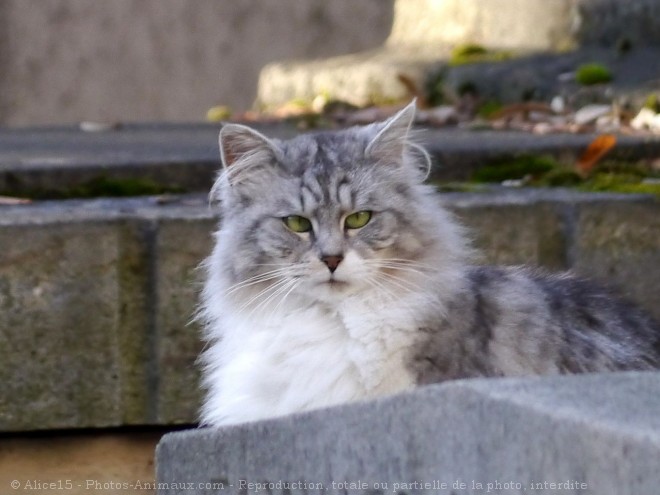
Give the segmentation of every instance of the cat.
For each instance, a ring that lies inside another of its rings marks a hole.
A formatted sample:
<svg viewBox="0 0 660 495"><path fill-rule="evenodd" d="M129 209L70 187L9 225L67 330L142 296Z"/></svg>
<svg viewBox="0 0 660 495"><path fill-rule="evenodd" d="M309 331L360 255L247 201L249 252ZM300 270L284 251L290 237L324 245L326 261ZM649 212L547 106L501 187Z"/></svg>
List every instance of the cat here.
<svg viewBox="0 0 660 495"><path fill-rule="evenodd" d="M288 141L273 140L246 126L228 123L221 128L219 139L223 169L211 191L211 199L219 204L221 218L212 254L204 264L208 276L202 293L201 314L207 346L201 357L206 395L201 411L201 424L215 426L251 421L342 403L384 396L421 385L453 379L652 369L660 368L660 326L641 311L571 274L550 275L526 267L491 267L470 264L474 254L464 228L443 208L433 187L423 184L431 165L428 154L410 138L416 108L414 102L384 123L302 135Z"/></svg>

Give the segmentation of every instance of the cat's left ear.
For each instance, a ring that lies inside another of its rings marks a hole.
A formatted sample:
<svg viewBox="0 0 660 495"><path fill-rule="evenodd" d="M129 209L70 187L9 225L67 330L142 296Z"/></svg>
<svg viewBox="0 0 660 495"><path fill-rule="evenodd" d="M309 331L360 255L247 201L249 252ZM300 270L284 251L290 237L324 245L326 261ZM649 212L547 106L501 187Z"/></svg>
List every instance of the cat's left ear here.
<svg viewBox="0 0 660 495"><path fill-rule="evenodd" d="M427 177L430 171L431 163L428 153L419 145L411 141L410 135L416 112L415 99L412 102L383 124L381 129L368 145L365 152L367 156L381 162L396 164L403 164L410 161Z"/></svg>
<svg viewBox="0 0 660 495"><path fill-rule="evenodd" d="M252 184L264 181L264 177L273 172L278 156L278 149L274 142L255 130L243 125L229 123L222 126L219 135L219 147L223 170L210 191L210 202L220 202L220 198L224 185L233 186L240 188L248 187Z"/></svg>
<svg viewBox="0 0 660 495"><path fill-rule="evenodd" d="M219 134L219 145L222 163L225 169L232 167L244 165L244 162L251 161L259 161L264 162L271 161L276 158L276 147L273 142L262 134L246 126L238 124L225 124L222 128Z"/></svg>

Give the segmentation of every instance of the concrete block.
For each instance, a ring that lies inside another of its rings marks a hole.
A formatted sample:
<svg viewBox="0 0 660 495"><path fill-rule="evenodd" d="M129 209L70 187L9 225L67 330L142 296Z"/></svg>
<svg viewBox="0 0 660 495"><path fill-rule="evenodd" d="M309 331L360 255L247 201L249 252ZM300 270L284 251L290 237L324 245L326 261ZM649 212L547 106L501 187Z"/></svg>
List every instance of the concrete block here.
<svg viewBox="0 0 660 495"><path fill-rule="evenodd" d="M109 132L87 133L71 128L54 128L16 131L0 129L0 194L29 197L31 192L45 190L63 192L102 176L120 180L141 178L164 187L178 187L187 191L207 194L220 167L217 141L219 126L208 124L197 125L147 124L127 127ZM562 162L573 162L597 135L591 134L561 134L537 135L512 131L479 131L477 146L474 132L470 130L419 128L419 139L433 157L436 164L432 171L432 180L468 180L477 169L486 164L529 154L554 156ZM635 161L660 156L660 136L619 136L616 148L607 155L616 160ZM267 136L280 139L290 139L299 133L295 126L285 123L255 124L256 128ZM485 69L481 68L473 80L480 84Z"/></svg>
<svg viewBox="0 0 660 495"><path fill-rule="evenodd" d="M578 272L598 278L615 286L623 295L644 307L660 321L660 305L658 301L658 292L660 285L660 217L658 213L660 205L657 201L596 202L580 205L577 211L575 244L573 248L574 267Z"/></svg>
<svg viewBox="0 0 660 495"><path fill-rule="evenodd" d="M212 247L212 233L218 221L212 217L201 218L179 218L161 219L154 249L155 270L153 283L155 292L155 333L153 343L157 357L157 372L153 378L157 384L157 400L155 420L158 424L196 423L201 396L199 384L199 369L195 362L202 348L200 326L193 320L201 284L202 271L198 269L201 261L210 254Z"/></svg>
<svg viewBox="0 0 660 495"><path fill-rule="evenodd" d="M442 54L447 54L449 49L432 46L417 46L413 48L403 47L387 47L366 52L339 56L323 60L277 62L266 65L260 73L257 91L257 105L267 110L295 99L311 102L316 95L324 95L360 106L410 99L409 91L400 81L398 77L402 73L414 81L422 83L429 66L435 63Z"/></svg>
<svg viewBox="0 0 660 495"><path fill-rule="evenodd" d="M157 447L157 479L160 495L221 493L248 495L256 494L387 493L424 494L545 493L631 495L656 493L660 482L660 415L660 373L624 373L550 378L468 380L430 386L388 398L221 429L200 429L166 435Z"/></svg>
<svg viewBox="0 0 660 495"><path fill-rule="evenodd" d="M570 7L574 0L557 0L550 2L539 0L492 0L485 3L478 0L397 0L395 4L394 21L388 44L447 44L452 45L472 43L498 48L533 50L552 50L572 48L576 45L574 33L575 11Z"/></svg>
<svg viewBox="0 0 660 495"><path fill-rule="evenodd" d="M636 0L632 2L623 2L616 0L554 0L550 2L542 0L491 0L487 2L476 0L396 0L394 7L394 22L387 43L391 45L402 44L448 44L452 45L474 43L496 48L516 49L540 51L564 51L587 44L597 44L611 48L624 37L636 46L659 42L660 1L654 0Z"/></svg>
<svg viewBox="0 0 660 495"><path fill-rule="evenodd" d="M565 230L555 204L538 202L532 200L518 204L510 204L494 199L488 204L468 205L454 209L459 218L469 229L474 241L474 245L483 255L481 262L491 264L520 265L525 264L545 267L550 270L558 270L567 269Z"/></svg>
<svg viewBox="0 0 660 495"><path fill-rule="evenodd" d="M197 303L200 276L195 267L210 253L216 220L200 195L183 197L51 202L4 208L0 214L0 364L0 432L145 424L178 424L195 422L201 394L196 358L201 347L198 326L189 323ZM601 278L623 288L626 295L660 317L655 299L660 283L655 267L659 266L658 203L649 198L542 190L528 191L515 190L488 194L446 194L446 202L471 228L478 246L485 251L485 262L540 264L551 269L574 267L585 275Z"/></svg>
<svg viewBox="0 0 660 495"><path fill-rule="evenodd" d="M134 235L127 235L132 229L115 221L71 222L59 222L36 224L19 223L0 226L0 354L4 357L0 363L0 430L6 431L116 425L128 420L138 420L144 397L134 389L141 373L140 336L133 333L140 323L144 309L140 293L140 251Z"/></svg>

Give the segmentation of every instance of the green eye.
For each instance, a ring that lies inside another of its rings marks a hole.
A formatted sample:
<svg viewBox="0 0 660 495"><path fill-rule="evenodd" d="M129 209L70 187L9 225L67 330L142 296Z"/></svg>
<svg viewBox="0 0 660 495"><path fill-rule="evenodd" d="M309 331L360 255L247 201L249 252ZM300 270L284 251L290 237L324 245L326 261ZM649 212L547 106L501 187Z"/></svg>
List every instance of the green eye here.
<svg viewBox="0 0 660 495"><path fill-rule="evenodd" d="M359 211L347 216L345 220L345 227L351 229L357 229L365 226L370 220L372 215L372 211Z"/></svg>
<svg viewBox="0 0 660 495"><path fill-rule="evenodd" d="M283 221L288 228L293 231L299 233L309 232L312 228L310 220L304 217L296 215L292 215L283 218Z"/></svg>

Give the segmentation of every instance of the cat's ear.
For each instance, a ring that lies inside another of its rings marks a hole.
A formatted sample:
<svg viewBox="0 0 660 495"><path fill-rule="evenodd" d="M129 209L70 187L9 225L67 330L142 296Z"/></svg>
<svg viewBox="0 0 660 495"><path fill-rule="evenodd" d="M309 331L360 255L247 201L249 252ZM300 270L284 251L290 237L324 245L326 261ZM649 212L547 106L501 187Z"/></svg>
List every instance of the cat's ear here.
<svg viewBox="0 0 660 495"><path fill-rule="evenodd" d="M367 146L366 151L366 155L377 160L390 160L395 159L400 162L406 149L408 142L410 130L414 120L416 108L414 99L412 102L399 112L381 125L382 127L378 133Z"/></svg>
<svg viewBox="0 0 660 495"><path fill-rule="evenodd" d="M410 163L421 177L424 181L429 175L431 170L431 160L429 155L423 147L413 142L410 136L416 112L416 99L383 124L381 129L366 148L366 155L371 158L384 163L403 164Z"/></svg>
<svg viewBox="0 0 660 495"><path fill-rule="evenodd" d="M277 161L278 149L275 143L258 132L246 126L237 124L224 124L219 133L219 148L223 170L211 190L210 197L211 202L220 202L224 185L231 186L259 183L264 171L272 171Z"/></svg>
<svg viewBox="0 0 660 495"><path fill-rule="evenodd" d="M224 168L228 169L238 164L244 164L249 161L276 159L277 148L273 142L263 135L247 126L236 124L225 124L220 131L219 136L219 144L221 159Z"/></svg>

